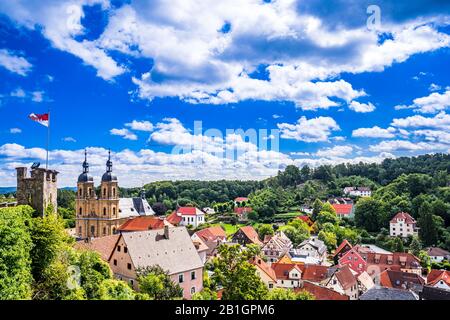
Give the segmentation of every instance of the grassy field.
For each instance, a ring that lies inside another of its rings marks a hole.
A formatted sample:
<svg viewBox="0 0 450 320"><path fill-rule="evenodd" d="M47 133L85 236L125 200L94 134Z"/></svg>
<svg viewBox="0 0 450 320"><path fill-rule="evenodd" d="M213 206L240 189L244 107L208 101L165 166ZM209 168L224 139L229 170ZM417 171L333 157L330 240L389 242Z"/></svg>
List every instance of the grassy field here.
<svg viewBox="0 0 450 320"><path fill-rule="evenodd" d="M227 235L228 236L229 236L235 233L240 227L244 226L245 225L239 224L233 225L225 223L216 223L218 224L214 224L211 226L215 226L219 225L223 227L224 228Z"/></svg>
<svg viewBox="0 0 450 320"><path fill-rule="evenodd" d="M291 219L301 215L301 213L299 212L287 212L289 213L284 213L276 214L275 213L274 218L283 219Z"/></svg>

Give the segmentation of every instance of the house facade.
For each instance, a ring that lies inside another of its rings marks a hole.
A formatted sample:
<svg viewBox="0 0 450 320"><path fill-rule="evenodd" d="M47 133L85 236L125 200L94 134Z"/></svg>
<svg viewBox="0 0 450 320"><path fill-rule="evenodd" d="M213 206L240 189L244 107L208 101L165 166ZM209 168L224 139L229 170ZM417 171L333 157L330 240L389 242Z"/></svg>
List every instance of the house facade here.
<svg viewBox="0 0 450 320"><path fill-rule="evenodd" d="M326 288L327 287L339 293L344 294L348 296L350 300L358 300L359 296L359 291L357 278L348 266L345 266L335 271L326 284Z"/></svg>
<svg viewBox="0 0 450 320"><path fill-rule="evenodd" d="M370 197L371 195L371 189L368 187L345 187L343 190L344 194L351 196L360 197Z"/></svg>
<svg viewBox="0 0 450 320"><path fill-rule="evenodd" d="M167 221L174 225L185 226L191 225L192 227L196 228L201 224L205 223L205 213L199 209L195 207L179 207L167 217Z"/></svg>
<svg viewBox="0 0 450 320"><path fill-rule="evenodd" d="M293 247L291 240L281 231L277 231L264 245L262 251L269 261L271 263L275 262L286 253Z"/></svg>
<svg viewBox="0 0 450 320"><path fill-rule="evenodd" d="M447 251L443 249L436 247L430 247L425 249L432 262L442 263L444 260L450 260L450 252Z"/></svg>
<svg viewBox="0 0 450 320"><path fill-rule="evenodd" d="M269 289L273 289L277 284L277 280L275 272L266 262L259 257L254 257L250 262L251 264L255 266L257 274L258 274L260 278L266 285Z"/></svg>
<svg viewBox="0 0 450 320"><path fill-rule="evenodd" d="M170 227L166 226L163 230L153 230L138 232L122 233L119 237L117 242L108 260L111 268L116 278L126 281L138 291L137 276L136 271L140 268L148 267L158 265L163 269L168 271L171 279L183 289L183 298L190 299L193 294L202 290L203 278L203 263L195 247L190 238L186 228L182 227Z"/></svg>
<svg viewBox="0 0 450 320"><path fill-rule="evenodd" d="M442 289L450 291L450 271L444 270L436 270L434 269L428 274L427 279L427 285L431 287L436 288Z"/></svg>
<svg viewBox="0 0 450 320"><path fill-rule="evenodd" d="M212 256L216 253L216 248L221 244L226 242L227 237L225 231L219 226L215 226L200 230L193 234L191 237L192 240L195 241L201 240L208 248L207 253L206 251L207 256Z"/></svg>
<svg viewBox="0 0 450 320"><path fill-rule="evenodd" d="M299 244L295 250L295 257L305 257L305 262L307 262L306 259L311 259L315 260L315 264L321 264L326 261L327 255L327 248L323 241L320 240L316 237L312 237Z"/></svg>
<svg viewBox="0 0 450 320"><path fill-rule="evenodd" d="M360 274L365 271L367 270L367 262L364 258L356 249L357 248L353 248L344 253L338 261L339 266L347 266L352 270L358 274Z"/></svg>
<svg viewBox="0 0 450 320"><path fill-rule="evenodd" d="M246 226L239 228L239 229L233 236L231 241L234 243L239 243L239 244L244 246L248 244L256 244L260 246L262 246L263 245L259 238L259 237L255 229L251 226Z"/></svg>
<svg viewBox="0 0 450 320"><path fill-rule="evenodd" d="M390 236L399 236L405 238L409 236L418 236L418 230L416 220L407 213L403 212L399 212L391 219L390 224Z"/></svg>

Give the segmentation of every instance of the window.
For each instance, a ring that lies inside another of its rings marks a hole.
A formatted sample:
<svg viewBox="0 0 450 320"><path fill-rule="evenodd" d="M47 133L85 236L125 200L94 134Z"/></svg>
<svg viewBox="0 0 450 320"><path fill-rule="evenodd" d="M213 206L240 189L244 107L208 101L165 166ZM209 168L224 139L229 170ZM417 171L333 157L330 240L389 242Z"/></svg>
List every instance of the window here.
<svg viewBox="0 0 450 320"><path fill-rule="evenodd" d="M134 280L130 279L130 283L133 287L134 283Z"/></svg>
<svg viewBox="0 0 450 320"><path fill-rule="evenodd" d="M270 290L271 289L273 288L273 284L271 282L269 285Z"/></svg>
<svg viewBox="0 0 450 320"><path fill-rule="evenodd" d="M131 263L127 263L127 269L130 270L131 270Z"/></svg>
<svg viewBox="0 0 450 320"><path fill-rule="evenodd" d="M184 281L184 279L183 274L180 274L178 278L179 283L183 283Z"/></svg>
<svg viewBox="0 0 450 320"><path fill-rule="evenodd" d="M114 258L113 263L116 267L117 265L117 260L115 259Z"/></svg>
<svg viewBox="0 0 450 320"><path fill-rule="evenodd" d="M106 188L104 188L103 191L103 197L106 197Z"/></svg>
<svg viewBox="0 0 450 320"><path fill-rule="evenodd" d="M192 271L191 274L191 280L195 280L196 278L196 276L195 271Z"/></svg>
<svg viewBox="0 0 450 320"><path fill-rule="evenodd" d="M79 226L79 233L81 236L82 232L82 228L83 227Z"/></svg>
<svg viewBox="0 0 450 320"><path fill-rule="evenodd" d="M103 209L103 215L106 215L106 211L107 211L106 207L104 208Z"/></svg>
<svg viewBox="0 0 450 320"><path fill-rule="evenodd" d="M79 195L81 198L82 194L82 188L80 188L79 191Z"/></svg>
<svg viewBox="0 0 450 320"><path fill-rule="evenodd" d="M117 196L116 195L116 190L117 189L113 188L113 197Z"/></svg>
<svg viewBox="0 0 450 320"><path fill-rule="evenodd" d="M124 253L127 253L128 252L127 247L124 247Z"/></svg>
<svg viewBox="0 0 450 320"><path fill-rule="evenodd" d="M114 217L116 213L116 209L114 206L113 208L113 215Z"/></svg>
<svg viewBox="0 0 450 320"><path fill-rule="evenodd" d="M103 235L106 235L106 227L103 227Z"/></svg>
<svg viewBox="0 0 450 320"><path fill-rule="evenodd" d="M192 287L191 290L191 294L194 294L196 291L195 287Z"/></svg>
<svg viewBox="0 0 450 320"><path fill-rule="evenodd" d="M95 226L91 226L91 235L94 236L95 232Z"/></svg>
<svg viewBox="0 0 450 320"><path fill-rule="evenodd" d="M82 215L82 208L80 206L79 211L79 215Z"/></svg>
<svg viewBox="0 0 450 320"><path fill-rule="evenodd" d="M121 246L117 246L117 251L120 252L121 250Z"/></svg>

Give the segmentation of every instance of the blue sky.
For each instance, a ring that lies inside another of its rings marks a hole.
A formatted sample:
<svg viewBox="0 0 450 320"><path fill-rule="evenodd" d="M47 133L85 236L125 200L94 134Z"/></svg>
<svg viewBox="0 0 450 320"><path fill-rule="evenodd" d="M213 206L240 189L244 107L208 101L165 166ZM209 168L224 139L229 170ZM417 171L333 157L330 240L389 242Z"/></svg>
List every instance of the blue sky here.
<svg viewBox="0 0 450 320"><path fill-rule="evenodd" d="M149 181L171 179L263 179L289 164L313 166L346 162L378 162L387 157L449 151L450 147L450 75L450 8L435 1L410 1L408 5L379 0L381 23L374 29L366 24L368 1L312 1L290 0L276 1L238 0L193 2L189 1L121 1L71 0L67 1L2 1L0 8L0 107L2 114L0 129L0 186L15 186L15 166L45 161L46 129L27 118L29 114L51 112L50 165L61 172L60 186L73 186L80 171L84 148L88 149L92 175L97 179L103 173L108 149L112 149L115 168L122 186L137 186ZM238 130L267 130L267 138L253 140ZM202 121L202 132L194 131L194 121ZM227 158L223 156L227 150L235 150L236 157ZM222 135L211 138L207 129L214 129ZM263 150L266 142L270 150Z"/></svg>

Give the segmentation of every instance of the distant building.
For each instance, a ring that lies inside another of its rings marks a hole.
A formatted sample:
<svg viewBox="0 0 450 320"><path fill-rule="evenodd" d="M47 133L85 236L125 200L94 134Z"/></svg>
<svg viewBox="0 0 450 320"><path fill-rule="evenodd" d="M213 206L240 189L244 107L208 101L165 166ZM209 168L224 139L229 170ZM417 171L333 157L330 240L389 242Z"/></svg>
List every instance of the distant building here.
<svg viewBox="0 0 450 320"><path fill-rule="evenodd" d="M345 239L343 241L338 247L335 251L333 255L333 259L335 264L338 264L339 259L348 251L351 249L352 249L352 245Z"/></svg>
<svg viewBox="0 0 450 320"><path fill-rule="evenodd" d="M359 300L381 300L385 301L392 300L419 300L419 296L413 292L409 290L404 290L400 289L390 288L376 286L366 292L359 297Z"/></svg>
<svg viewBox="0 0 450 320"><path fill-rule="evenodd" d="M179 207L174 211L167 217L167 221L173 225L187 226L190 225L195 228L204 223L205 223L205 213L197 208L195 207Z"/></svg>
<svg viewBox="0 0 450 320"><path fill-rule="evenodd" d="M118 228L118 232L128 232L141 231L152 230L163 229L167 222L165 222L163 218L158 217L154 216L138 216L140 217L135 217L128 220L124 223Z"/></svg>
<svg viewBox="0 0 450 320"><path fill-rule="evenodd" d="M349 300L349 298L346 294L339 293L331 289L324 286L312 283L308 281L301 281L300 286L294 289L294 292L299 293L297 292L305 291L309 292L311 294L315 297L315 300Z"/></svg>
<svg viewBox="0 0 450 320"><path fill-rule="evenodd" d="M359 293L357 277L355 275L347 265L336 270L330 278L326 284L326 287L330 288L339 293L349 296L350 300L358 300L359 296Z"/></svg>
<svg viewBox="0 0 450 320"><path fill-rule="evenodd" d="M331 203L332 207L335 209L337 216L341 218L345 217L348 218L352 218L354 215L354 207L353 203L341 204L343 203Z"/></svg>
<svg viewBox="0 0 450 320"><path fill-rule="evenodd" d="M238 197L234 199L235 206L236 205L238 205L243 202L248 202L249 199L246 197Z"/></svg>
<svg viewBox="0 0 450 320"><path fill-rule="evenodd" d="M254 257L256 258L251 259L250 263L256 267L256 270L259 276L269 289L270 289L274 288L277 282L276 274L275 273L273 269L263 260L259 257Z"/></svg>
<svg viewBox="0 0 450 320"><path fill-rule="evenodd" d="M129 282L135 289L139 289L136 279L137 277L136 271L140 268L149 267L159 265L162 269L167 270L172 280L183 289L183 298L190 299L193 294L202 290L203 276L203 263L185 227L170 227L166 226L163 230L153 230L138 232L122 233L119 237L109 260L110 267L116 277L122 280Z"/></svg>
<svg viewBox="0 0 450 320"><path fill-rule="evenodd" d="M399 271L389 270L385 270L378 275L375 280L379 285L384 287L400 289L407 290L411 289L415 292L420 292L422 288L426 281L419 275L414 273L410 273Z"/></svg>
<svg viewBox="0 0 450 320"><path fill-rule="evenodd" d="M445 260L450 260L450 252L447 251L443 249L436 247L428 247L426 250L427 253L430 258L431 258L432 262L436 262L439 263L444 261Z"/></svg>
<svg viewBox="0 0 450 320"><path fill-rule="evenodd" d="M338 261L338 265L341 266L348 266L348 267L359 275L360 274L367 270L367 262L362 255L358 252L356 247L354 247L344 253Z"/></svg>
<svg viewBox="0 0 450 320"><path fill-rule="evenodd" d="M255 229L251 226L246 226L239 228L239 229L233 236L231 241L234 243L239 243L240 245L255 244L262 246L263 244L260 240L258 234Z"/></svg>
<svg viewBox="0 0 450 320"><path fill-rule="evenodd" d="M53 207L53 212L57 212L57 178L58 172L54 170L49 170L37 167L32 167L31 170L30 177L27 177L27 167L16 167L17 177L17 185L16 196L18 205L29 205L35 210L38 215L42 216L49 205Z"/></svg>
<svg viewBox="0 0 450 320"><path fill-rule="evenodd" d="M269 260L269 262L275 262L292 248L292 242L282 231L278 231L274 235L267 239L266 238L267 242L263 246L262 250L265 255Z"/></svg>
<svg viewBox="0 0 450 320"><path fill-rule="evenodd" d="M371 195L371 189L368 187L345 187L343 190L344 194L351 196L360 197L370 197Z"/></svg>
<svg viewBox="0 0 450 320"><path fill-rule="evenodd" d="M326 261L327 255L327 248L323 241L320 240L316 237L312 237L304 241L299 244L296 249L290 251L291 258L294 260L303 257L306 259L310 258L315 260L314 264L321 264ZM301 262L309 263L306 260Z"/></svg>
<svg viewBox="0 0 450 320"><path fill-rule="evenodd" d="M219 226L215 226L200 230L194 233L191 237L192 240L195 241L199 239L206 244L208 248L207 253L206 251L207 256L211 256L215 255L217 247L222 243L226 242L227 237L225 231Z"/></svg>
<svg viewBox="0 0 450 320"><path fill-rule="evenodd" d="M450 271L444 270L436 270L434 269L428 274L427 279L427 285L434 288L438 288L450 291Z"/></svg>
<svg viewBox="0 0 450 320"><path fill-rule="evenodd" d="M384 254L374 253L368 252L370 253L361 253L361 255L367 264L366 271L373 277L385 270L390 270L406 272L413 273L420 275L422 274L422 268L420 264L420 260L416 257L409 253L395 252L391 254Z"/></svg>
<svg viewBox="0 0 450 320"><path fill-rule="evenodd" d="M405 238L409 236L418 236L418 230L416 220L407 213L403 212L399 212L391 219L390 224L390 236L399 236Z"/></svg>
<svg viewBox="0 0 450 320"><path fill-rule="evenodd" d="M204 209L203 207L203 212L205 212L205 214L214 214L216 213L214 209L209 207L205 207Z"/></svg>
<svg viewBox="0 0 450 320"><path fill-rule="evenodd" d="M154 215L154 212L142 193L141 197L131 198L120 198L118 180L112 171L113 164L109 155L106 165L106 171L102 177L99 195L96 194L93 178L89 173L89 165L87 161L87 155L85 151L85 159L83 163L83 172L79 175L77 183L77 191L75 203L76 217L76 232L79 238L83 239L88 238L105 236L113 234L117 232L119 227L124 224L127 220L135 217L148 216Z"/></svg>

